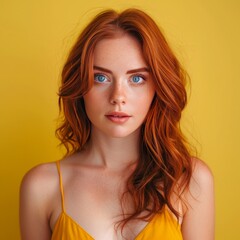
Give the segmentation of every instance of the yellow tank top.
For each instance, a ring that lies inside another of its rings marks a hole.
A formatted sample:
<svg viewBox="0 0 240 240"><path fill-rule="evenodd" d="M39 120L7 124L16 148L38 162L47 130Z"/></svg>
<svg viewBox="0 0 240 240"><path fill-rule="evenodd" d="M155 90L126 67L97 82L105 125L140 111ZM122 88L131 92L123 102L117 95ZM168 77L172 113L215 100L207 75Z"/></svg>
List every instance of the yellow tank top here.
<svg viewBox="0 0 240 240"><path fill-rule="evenodd" d="M164 211L160 214L156 214L140 233L136 236L135 240L157 240L161 239L166 240L183 240L180 226L177 221L172 215L169 211L167 207L164 207ZM64 199L64 195L62 182L62 178L60 168L60 164L61 163L57 162L57 167L59 175L59 179L61 195L62 199L62 212L59 217L54 227L52 236L51 240L94 240L94 238L88 233L77 223L65 212Z"/></svg>

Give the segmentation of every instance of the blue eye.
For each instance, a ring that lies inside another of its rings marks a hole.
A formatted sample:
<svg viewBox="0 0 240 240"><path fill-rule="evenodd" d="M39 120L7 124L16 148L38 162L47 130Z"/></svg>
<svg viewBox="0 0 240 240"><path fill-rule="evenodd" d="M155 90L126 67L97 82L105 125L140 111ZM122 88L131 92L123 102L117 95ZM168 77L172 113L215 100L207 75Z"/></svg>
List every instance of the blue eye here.
<svg viewBox="0 0 240 240"><path fill-rule="evenodd" d="M135 83L142 83L144 79L142 76L136 75L132 77L132 82Z"/></svg>
<svg viewBox="0 0 240 240"><path fill-rule="evenodd" d="M101 83L106 81L107 80L106 76L105 76L102 74L96 74L94 75L94 79L96 82L100 82Z"/></svg>

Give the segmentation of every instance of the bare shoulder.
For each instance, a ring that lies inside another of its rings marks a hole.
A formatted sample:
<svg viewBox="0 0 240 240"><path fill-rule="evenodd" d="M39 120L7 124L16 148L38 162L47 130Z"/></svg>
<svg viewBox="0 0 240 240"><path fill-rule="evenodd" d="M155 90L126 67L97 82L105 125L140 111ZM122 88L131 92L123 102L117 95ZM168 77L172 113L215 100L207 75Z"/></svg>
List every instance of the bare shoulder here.
<svg viewBox="0 0 240 240"><path fill-rule="evenodd" d="M190 182L189 191L190 195L192 195L192 197L196 198L200 197L203 192L208 191L212 191L214 183L214 178L212 172L205 162L197 158L192 158L193 168L192 177Z"/></svg>
<svg viewBox="0 0 240 240"><path fill-rule="evenodd" d="M21 189L24 190L28 190L26 189L33 190L41 190L41 189L46 187L49 188L47 186L51 185L52 182L57 180L57 171L56 164L54 163L43 163L45 164L41 164L34 167L27 172L23 178L21 184Z"/></svg>
<svg viewBox="0 0 240 240"><path fill-rule="evenodd" d="M56 191L56 187L58 184L58 175L56 165L55 163L45 163L34 167L26 173L22 180L20 190L20 201L21 199L23 203L24 202L34 201L36 205L40 206L47 211L48 205L47 203L48 201Z"/></svg>
<svg viewBox="0 0 240 240"><path fill-rule="evenodd" d="M213 182L213 175L211 170L206 163L201 160L197 158L192 158L193 166L193 178L200 182L201 183L208 182L206 183Z"/></svg>
<svg viewBox="0 0 240 240"><path fill-rule="evenodd" d="M194 176L199 177L201 179L206 179L206 178L210 180L211 179L213 179L213 175L211 170L205 162L198 158L192 158L193 168L193 172Z"/></svg>
<svg viewBox="0 0 240 240"><path fill-rule="evenodd" d="M213 240L214 238L215 209L214 196L214 180L212 172L208 166L202 161L196 158L192 159L193 166L193 170L191 179L189 187L186 191L185 195L185 199L187 206L184 213L182 225L183 238L187 240L203 240L201 239L209 240Z"/></svg>
<svg viewBox="0 0 240 240"><path fill-rule="evenodd" d="M58 175L56 165L55 163L45 163L37 166L28 171L23 178L20 189L20 225L21 235L22 239L29 240L34 239L38 240L43 239L51 239L51 231L50 227L49 222L53 209L53 204L57 203L52 199L56 199L58 192ZM31 228L28 227L31 226Z"/></svg>

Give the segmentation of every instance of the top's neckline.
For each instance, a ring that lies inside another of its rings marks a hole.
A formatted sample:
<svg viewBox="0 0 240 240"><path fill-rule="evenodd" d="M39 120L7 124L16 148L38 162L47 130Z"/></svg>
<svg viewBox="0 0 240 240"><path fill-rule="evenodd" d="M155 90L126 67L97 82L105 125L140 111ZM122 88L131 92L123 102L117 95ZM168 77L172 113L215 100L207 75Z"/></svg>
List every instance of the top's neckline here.
<svg viewBox="0 0 240 240"><path fill-rule="evenodd" d="M151 225L159 215L164 214L166 214L166 212L168 212L167 215L168 214L177 225L179 225L178 221L169 212L167 208L165 207L164 206L163 212L155 214L152 218L143 228L136 236L134 239L136 239L142 235ZM63 210L57 220L53 230L54 233L56 226L60 220L61 218L61 217L65 216L66 217L75 225L82 231L92 240L94 240L94 238L76 221L68 214L64 211Z"/></svg>

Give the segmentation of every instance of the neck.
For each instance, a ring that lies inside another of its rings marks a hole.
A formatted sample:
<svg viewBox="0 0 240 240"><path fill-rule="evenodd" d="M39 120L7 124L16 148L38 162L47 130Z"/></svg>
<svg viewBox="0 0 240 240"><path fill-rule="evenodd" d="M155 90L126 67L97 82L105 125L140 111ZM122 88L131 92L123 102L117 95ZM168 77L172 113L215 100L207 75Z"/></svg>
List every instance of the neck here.
<svg viewBox="0 0 240 240"><path fill-rule="evenodd" d="M88 153L90 161L94 164L105 168L121 170L137 162L139 158L139 145L140 131L139 129L130 135L126 137L118 138L109 137L104 134L93 128L92 130L90 142L88 146Z"/></svg>

